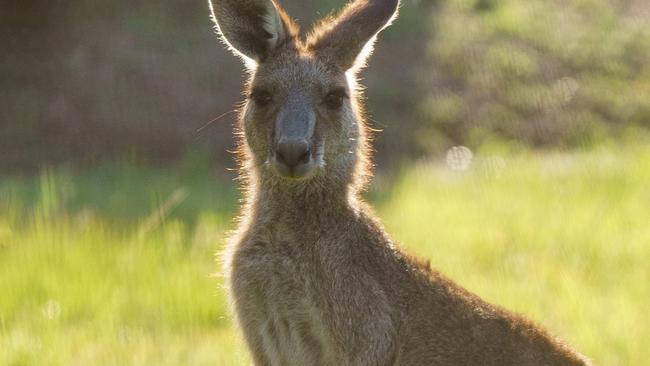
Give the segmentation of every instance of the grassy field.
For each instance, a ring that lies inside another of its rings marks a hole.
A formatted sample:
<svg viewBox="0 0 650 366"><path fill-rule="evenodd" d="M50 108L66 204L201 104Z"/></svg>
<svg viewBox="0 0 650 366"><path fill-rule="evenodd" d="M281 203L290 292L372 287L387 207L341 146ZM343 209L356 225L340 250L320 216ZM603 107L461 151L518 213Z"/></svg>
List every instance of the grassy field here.
<svg viewBox="0 0 650 366"><path fill-rule="evenodd" d="M200 168L168 172L139 168L126 164L76 174L62 169L46 171L39 177L3 177L0 181L0 365L242 365L247 363L246 351L231 325L214 255L222 246L237 202L236 189L222 183ZM412 252L431 258L432 265L491 301L519 311L546 325L602 365L642 365L650 358L648 313L650 309L650 146L635 144L625 147L605 147L573 153L514 153L498 148L480 150L467 170L453 170L441 162L421 162L406 170L395 179L379 178L369 195L393 236Z"/></svg>

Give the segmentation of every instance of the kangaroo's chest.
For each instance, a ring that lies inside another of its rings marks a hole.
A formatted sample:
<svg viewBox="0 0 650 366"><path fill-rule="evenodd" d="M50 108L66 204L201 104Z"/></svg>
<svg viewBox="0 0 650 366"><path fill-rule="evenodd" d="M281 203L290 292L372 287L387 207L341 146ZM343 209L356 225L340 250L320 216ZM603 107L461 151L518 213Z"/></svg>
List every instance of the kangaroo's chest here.
<svg viewBox="0 0 650 366"><path fill-rule="evenodd" d="M323 294L318 283L321 279L314 277L314 267L317 254L301 243L286 241L250 243L235 254L231 276L231 286L240 323L250 342L254 343L253 347L261 350L265 362L271 365L321 365L335 362L333 351L335 346L331 337L322 301L327 294Z"/></svg>

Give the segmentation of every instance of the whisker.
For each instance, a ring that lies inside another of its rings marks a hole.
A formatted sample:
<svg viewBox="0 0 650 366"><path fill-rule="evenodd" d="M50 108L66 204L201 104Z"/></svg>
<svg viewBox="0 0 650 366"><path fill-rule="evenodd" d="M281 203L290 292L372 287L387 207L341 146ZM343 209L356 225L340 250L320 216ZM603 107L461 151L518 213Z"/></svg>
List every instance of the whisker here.
<svg viewBox="0 0 650 366"><path fill-rule="evenodd" d="M234 109L224 113L213 119L208 122L201 127L196 130L194 133L198 135L200 133L205 129L226 116L236 112L237 110L238 109Z"/></svg>

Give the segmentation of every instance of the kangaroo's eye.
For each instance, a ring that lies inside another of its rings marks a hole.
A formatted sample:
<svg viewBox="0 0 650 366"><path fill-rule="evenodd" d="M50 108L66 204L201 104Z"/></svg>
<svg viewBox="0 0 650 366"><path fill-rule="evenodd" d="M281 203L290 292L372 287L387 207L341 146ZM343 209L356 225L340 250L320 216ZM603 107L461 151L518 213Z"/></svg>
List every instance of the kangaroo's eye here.
<svg viewBox="0 0 650 366"><path fill-rule="evenodd" d="M269 105L272 101L272 96L269 92L262 90L256 90L251 93L250 98L257 106L262 107Z"/></svg>
<svg viewBox="0 0 650 366"><path fill-rule="evenodd" d="M328 93L324 100L325 104L329 109L336 110L340 109L342 107L344 99L347 97L345 90L336 90Z"/></svg>

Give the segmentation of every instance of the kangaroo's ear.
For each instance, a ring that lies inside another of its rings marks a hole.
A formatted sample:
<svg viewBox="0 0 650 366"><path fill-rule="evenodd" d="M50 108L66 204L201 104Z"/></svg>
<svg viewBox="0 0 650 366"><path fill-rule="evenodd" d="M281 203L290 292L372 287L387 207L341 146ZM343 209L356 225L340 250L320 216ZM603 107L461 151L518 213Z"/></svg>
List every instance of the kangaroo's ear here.
<svg viewBox="0 0 650 366"><path fill-rule="evenodd" d="M359 69L365 65L366 60L371 53L377 34L391 23L397 14L400 0L357 0L351 2L337 15L324 20L316 28L311 35L308 44L315 53L329 61L333 62L344 69Z"/></svg>
<svg viewBox="0 0 650 366"><path fill-rule="evenodd" d="M236 55L243 56L246 61L252 60L256 63L260 63L281 43L295 36L297 30L292 21L274 0L210 0L210 5L212 17L223 40Z"/></svg>

